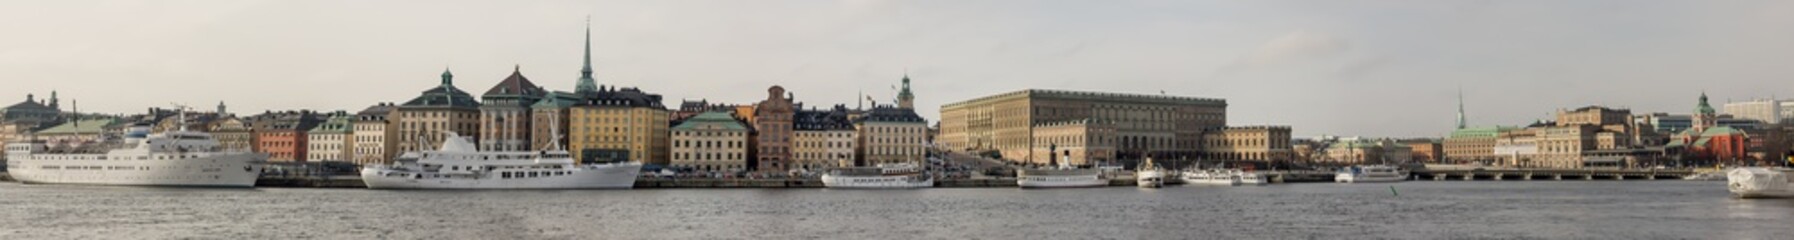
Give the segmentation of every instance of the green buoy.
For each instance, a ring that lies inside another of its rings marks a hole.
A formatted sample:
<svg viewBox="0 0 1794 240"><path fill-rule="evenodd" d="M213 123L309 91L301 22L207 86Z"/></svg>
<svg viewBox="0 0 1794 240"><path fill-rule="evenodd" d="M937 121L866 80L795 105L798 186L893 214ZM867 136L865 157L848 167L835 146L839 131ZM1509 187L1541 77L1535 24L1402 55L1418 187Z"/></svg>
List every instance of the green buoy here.
<svg viewBox="0 0 1794 240"><path fill-rule="evenodd" d="M1393 186L1389 186L1390 192L1391 190L1392 195L1397 196L1399 196L1399 194Z"/></svg>

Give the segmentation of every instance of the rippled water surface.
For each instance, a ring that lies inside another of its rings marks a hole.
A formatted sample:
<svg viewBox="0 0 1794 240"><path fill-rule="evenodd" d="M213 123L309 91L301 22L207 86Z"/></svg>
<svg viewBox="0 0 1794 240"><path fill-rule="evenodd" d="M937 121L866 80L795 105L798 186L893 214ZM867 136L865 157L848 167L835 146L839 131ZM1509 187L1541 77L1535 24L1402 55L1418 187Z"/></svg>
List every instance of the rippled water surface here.
<svg viewBox="0 0 1794 240"><path fill-rule="evenodd" d="M1421 182L1386 184L1293 184L1258 187L1173 187L1161 189L1111 188L1045 190L995 189L940 189L883 191L814 189L712 189L575 191L384 191L349 189L186 189L0 184L0 239L153 238L260 239L283 238L342 239L695 239L1172 239L1303 238L1346 239L1381 238L1438 239L1442 238L1783 239L1794 235L1794 200L1746 200L1728 198L1721 182L1649 181L1607 182Z"/></svg>

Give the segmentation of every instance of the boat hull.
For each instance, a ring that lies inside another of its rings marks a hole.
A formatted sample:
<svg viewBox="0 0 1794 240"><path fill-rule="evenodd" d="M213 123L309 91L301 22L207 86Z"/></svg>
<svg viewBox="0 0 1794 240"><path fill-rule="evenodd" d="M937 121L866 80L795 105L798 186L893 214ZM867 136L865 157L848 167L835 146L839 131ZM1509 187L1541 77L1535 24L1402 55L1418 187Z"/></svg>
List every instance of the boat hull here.
<svg viewBox="0 0 1794 240"><path fill-rule="evenodd" d="M826 188L859 189L901 189L928 188L934 186L934 180L931 178L919 181L913 181L914 176L903 175L895 176L846 176L824 175L821 178Z"/></svg>
<svg viewBox="0 0 1794 240"><path fill-rule="evenodd" d="M475 190L524 189L629 189L633 187L641 168L639 163L628 164L610 164L599 166L588 166L568 170L568 174L562 175L528 178L496 178L491 176L458 178L420 177L419 173L388 169L381 167L367 167L362 170L362 179L369 189L452 189Z"/></svg>
<svg viewBox="0 0 1794 240"><path fill-rule="evenodd" d="M50 184L176 187L212 187L245 188L253 187L262 167L257 153L218 153L214 154L199 154L199 158L181 159L104 160L71 160L67 159L53 160L39 159L46 156L15 157L8 161L7 168L10 177L22 183L31 184Z"/></svg>
<svg viewBox="0 0 1794 240"><path fill-rule="evenodd" d="M1144 188L1157 188L1165 186L1166 175L1163 171L1151 170L1138 172L1136 174L1136 186Z"/></svg>
<svg viewBox="0 0 1794 240"><path fill-rule="evenodd" d="M1378 182L1401 182L1407 179L1401 175L1383 176L1358 175L1346 173L1336 174L1335 181L1341 183L1356 183L1363 182L1367 183Z"/></svg>
<svg viewBox="0 0 1794 240"><path fill-rule="evenodd" d="M1790 170L1784 169L1777 169L1750 167L1748 168L1739 168L1731 170L1727 173L1728 189L1734 196L1742 198L1787 198L1794 197L1794 183L1790 183L1789 176Z"/></svg>
<svg viewBox="0 0 1794 240"><path fill-rule="evenodd" d="M1267 177L1263 175L1250 175L1246 176L1240 176L1240 185L1255 186L1261 186L1269 183Z"/></svg>

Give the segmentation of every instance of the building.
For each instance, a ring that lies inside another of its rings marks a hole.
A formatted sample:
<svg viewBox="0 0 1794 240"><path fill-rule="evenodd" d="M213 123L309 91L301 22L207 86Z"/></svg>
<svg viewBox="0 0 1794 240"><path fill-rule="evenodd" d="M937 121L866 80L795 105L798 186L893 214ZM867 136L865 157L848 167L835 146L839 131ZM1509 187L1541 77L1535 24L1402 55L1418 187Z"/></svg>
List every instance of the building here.
<svg viewBox="0 0 1794 240"><path fill-rule="evenodd" d="M602 86L594 95L586 95L583 103L573 105L569 111L569 145L574 155L581 163L629 161L661 165L668 164L669 126L668 118L671 114L664 106L660 95L647 93L635 88L608 88Z"/></svg>
<svg viewBox="0 0 1794 240"><path fill-rule="evenodd" d="M453 75L446 69L441 75L441 81L438 86L424 91L418 96L396 107L388 120L397 122L397 149L398 153L435 149L444 141L447 132L451 132L477 141L480 128L480 103L469 94L455 87L452 80Z"/></svg>
<svg viewBox="0 0 1794 240"><path fill-rule="evenodd" d="M352 131L352 150L348 159L354 163L363 165L372 164L386 164L391 163L393 158L397 156L397 142L392 139L398 139L398 129L393 126L396 122L389 119L397 107L394 103L379 103L356 113L351 121Z"/></svg>
<svg viewBox="0 0 1794 240"><path fill-rule="evenodd" d="M1788 102L1770 99L1760 99L1751 101L1727 103L1723 105L1723 113L1731 116L1735 118L1756 120L1764 123L1773 124L1781 123L1784 118L1785 112L1783 107Z"/></svg>
<svg viewBox="0 0 1794 240"><path fill-rule="evenodd" d="M1415 140L1404 141L1409 147L1412 152L1410 162L1419 163L1434 164L1441 163L1443 154L1442 144L1434 139L1417 139Z"/></svg>
<svg viewBox="0 0 1794 240"><path fill-rule="evenodd" d="M1477 127L1456 129L1446 138L1443 144L1446 162L1456 164L1477 163L1492 164L1499 158L1494 151L1498 137L1503 133L1515 130L1514 127Z"/></svg>
<svg viewBox="0 0 1794 240"><path fill-rule="evenodd" d="M874 108L854 122L859 137L858 144L861 148L859 152L860 166L869 166L890 163L915 163L922 164L926 156L925 139L928 126L927 122L911 109L898 108L891 106L874 106Z"/></svg>
<svg viewBox="0 0 1794 240"><path fill-rule="evenodd" d="M838 105L830 110L801 110L796 112L793 127L794 137L792 141L793 156L790 167L812 172L819 172L829 168L854 166L855 152L858 147L858 133L853 124L844 105Z"/></svg>
<svg viewBox="0 0 1794 240"><path fill-rule="evenodd" d="M1327 152L1328 156L1319 162L1335 165L1367 165L1390 164L1404 164L1412 158L1412 151L1408 145L1392 140L1375 140L1356 138L1344 138L1335 143L1328 146Z"/></svg>
<svg viewBox="0 0 1794 240"><path fill-rule="evenodd" d="M1719 125L1716 111L1710 106L1706 95L1702 94L1695 109L1690 128L1674 135L1666 147L1686 149L1685 153L1695 160L1695 164L1703 166L1722 165L1731 166L1754 165L1765 165L1769 163L1765 159L1753 158L1747 153L1747 146L1750 141L1750 137L1745 131L1735 128Z"/></svg>
<svg viewBox="0 0 1794 240"><path fill-rule="evenodd" d="M1004 159L1021 162L1044 162L1047 156L1034 155L1034 149L1040 148L1033 139L1034 127L1042 123L1087 119L1101 120L1115 127L1117 159L1136 159L1149 154L1159 158L1195 157L1200 148L1201 136L1205 130L1224 127L1226 123L1226 101L1219 99L1155 95L1028 89L946 104L941 109L940 132L936 143L946 149L954 151L994 151Z"/></svg>
<svg viewBox="0 0 1794 240"><path fill-rule="evenodd" d="M1538 167L1531 162L1539 154L1538 135L1543 128L1522 128L1498 133L1493 150L1494 158L1496 158L1495 165L1519 167Z"/></svg>
<svg viewBox="0 0 1794 240"><path fill-rule="evenodd" d="M1588 151L1597 150L1596 135L1601 129L1593 125L1569 125L1563 126L1546 127L1539 130L1536 137L1537 153L1532 161L1525 167L1571 169L1583 167L1583 154Z"/></svg>
<svg viewBox="0 0 1794 240"><path fill-rule="evenodd" d="M118 118L93 118L89 119L72 120L65 123L38 131L30 135L40 141L44 141L52 150L63 148L74 149L93 144L99 143L108 137L105 131L107 127L124 124Z"/></svg>
<svg viewBox="0 0 1794 240"><path fill-rule="evenodd" d="M483 94L480 108L480 140L479 145L480 149L495 151L526 151L531 149L533 113L531 106L544 98L547 92L520 74L520 66L515 68L512 74L498 83Z"/></svg>
<svg viewBox="0 0 1794 240"><path fill-rule="evenodd" d="M1296 160L1291 142L1293 138L1291 128L1286 126L1247 126L1243 127L1229 127L1213 129L1205 132L1202 138L1203 159L1237 160L1252 161L1284 162Z"/></svg>
<svg viewBox="0 0 1794 240"><path fill-rule="evenodd" d="M228 115L210 123L209 129L211 130L210 134L219 142L221 148L228 150L249 151L258 151L255 139L256 135L251 121L239 118L233 115Z"/></svg>
<svg viewBox="0 0 1794 240"><path fill-rule="evenodd" d="M779 86L774 86L768 89L768 98L755 104L751 121L755 130L755 162L757 171L780 172L788 170L792 153L791 142L794 135L792 126L795 112L797 108L793 102L794 94L789 93Z"/></svg>
<svg viewBox="0 0 1794 240"><path fill-rule="evenodd" d="M337 112L328 116L326 120L310 129L307 133L307 149L306 153L308 161L351 161L352 157L353 135L353 124L354 116L349 115L345 112Z"/></svg>
<svg viewBox="0 0 1794 240"><path fill-rule="evenodd" d="M547 149L568 149L569 111L573 105L585 101L575 93L553 92L531 106L532 112L532 122L531 147L536 150Z"/></svg>
<svg viewBox="0 0 1794 240"><path fill-rule="evenodd" d="M1105 162L1113 163L1116 159L1116 142L1115 127L1110 123L1093 119L1080 119L1036 124L1033 128L1033 146L1036 146L1031 154L1038 156L1049 156L1030 163L1040 165L1056 165L1063 162L1074 165L1089 165Z"/></svg>
<svg viewBox="0 0 1794 240"><path fill-rule="evenodd" d="M308 131L323 121L317 115L307 111L277 113L264 116L262 121L254 124L255 139L261 153L269 154L268 162L303 162L308 161L309 140Z"/></svg>
<svg viewBox="0 0 1794 240"><path fill-rule="evenodd" d="M1683 132L1692 127L1694 123L1692 115L1686 115L1662 113L1654 113L1647 115L1639 116L1637 121L1641 124L1645 124L1651 126L1654 132L1666 135ZM1716 125L1742 130L1753 130L1759 128L1764 123L1753 119L1746 119L1734 118L1729 115L1715 115L1713 118Z"/></svg>
<svg viewBox="0 0 1794 240"><path fill-rule="evenodd" d="M726 112L707 112L693 117L676 126L671 128L671 160L670 167L712 172L737 172L747 170L747 165L750 131L745 125Z"/></svg>
<svg viewBox="0 0 1794 240"><path fill-rule="evenodd" d="M910 87L910 79L906 72L901 81L901 89L897 96L897 107L905 109L914 109L914 96Z"/></svg>
<svg viewBox="0 0 1794 240"><path fill-rule="evenodd" d="M0 108L0 145L26 139L33 132L59 124L61 120L59 108L51 106L57 105L55 98L56 93L52 92L51 100L35 99L34 95L28 94L23 102ZM4 152L0 150L0 157L4 157Z"/></svg>

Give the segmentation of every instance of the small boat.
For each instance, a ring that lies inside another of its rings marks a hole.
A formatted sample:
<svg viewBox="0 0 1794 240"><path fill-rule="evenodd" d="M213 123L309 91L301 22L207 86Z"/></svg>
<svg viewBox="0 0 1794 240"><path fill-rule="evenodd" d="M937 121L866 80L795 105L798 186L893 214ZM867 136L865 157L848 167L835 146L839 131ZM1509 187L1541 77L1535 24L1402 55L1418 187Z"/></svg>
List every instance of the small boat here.
<svg viewBox="0 0 1794 240"><path fill-rule="evenodd" d="M362 167L361 176L366 186L371 189L628 189L633 187L642 167L642 163L632 162L576 164L570 154L563 150L523 151L480 151L468 140L449 131L439 150L404 153L391 165L373 164Z"/></svg>
<svg viewBox="0 0 1794 240"><path fill-rule="evenodd" d="M1166 172L1154 165L1151 159L1147 158L1141 166L1137 168L1135 174L1137 186L1143 188L1156 188L1163 187L1165 184Z"/></svg>
<svg viewBox="0 0 1794 240"><path fill-rule="evenodd" d="M821 176L824 186L830 188L890 189L924 188L933 187L934 179L926 174L916 164L904 163L895 164L881 164L876 167L858 167L833 169Z"/></svg>
<svg viewBox="0 0 1794 240"><path fill-rule="evenodd" d="M1269 183L1267 176L1258 173L1254 171L1245 171L1235 170L1236 177L1237 175L1240 180L1240 185L1246 185L1257 186L1264 185Z"/></svg>
<svg viewBox="0 0 1794 240"><path fill-rule="evenodd" d="M1363 166L1354 166L1343 168L1336 174L1335 181L1342 183L1371 182L1397 182L1406 180L1407 175L1395 167L1391 166L1375 165L1365 165Z"/></svg>
<svg viewBox="0 0 1794 240"><path fill-rule="evenodd" d="M1789 174L1794 173L1794 169L1780 168L1748 167L1731 169L1727 174L1728 189L1735 197L1744 198L1785 198L1794 197L1794 183L1790 182Z"/></svg>

